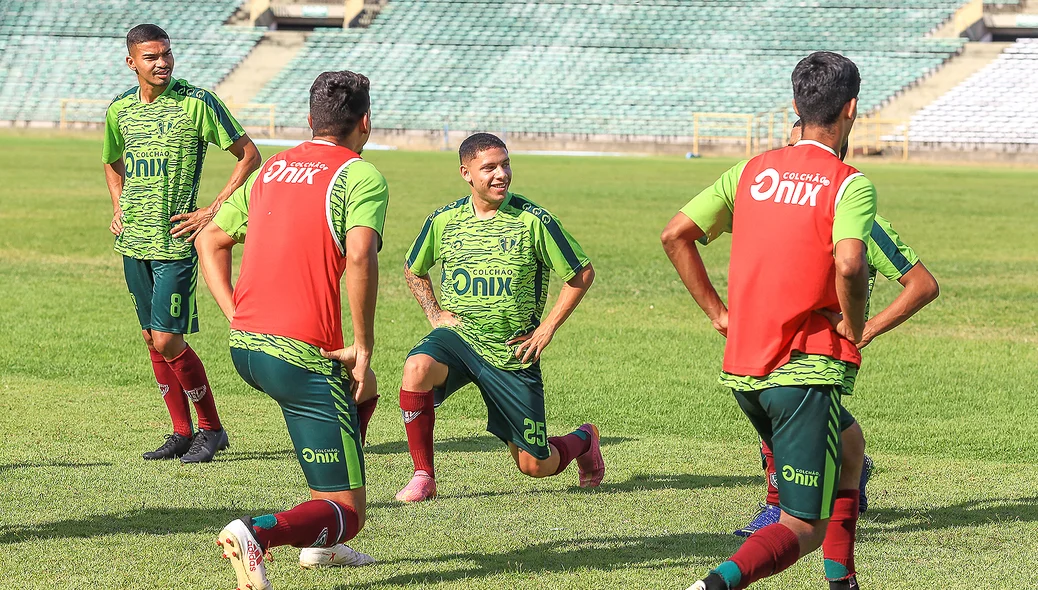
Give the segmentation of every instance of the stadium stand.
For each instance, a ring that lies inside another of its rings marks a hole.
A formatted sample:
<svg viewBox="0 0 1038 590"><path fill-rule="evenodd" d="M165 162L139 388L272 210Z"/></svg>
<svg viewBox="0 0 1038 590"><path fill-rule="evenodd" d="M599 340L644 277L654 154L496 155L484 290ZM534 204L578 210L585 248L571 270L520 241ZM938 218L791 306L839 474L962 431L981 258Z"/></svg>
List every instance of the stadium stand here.
<svg viewBox="0 0 1038 590"><path fill-rule="evenodd" d="M304 127L309 83L321 70L350 67L372 78L375 127L395 129L486 129L516 132L664 136L689 135L692 112L716 111L754 114L789 105L789 74L798 60L812 50L827 49L842 52L858 62L864 79L860 110L870 111L931 72L960 50L965 40L927 37L964 2L953 0L873 0L865 3L842 0L664 0L640 4L632 0L588 0L579 4L547 0L391 0L368 29L324 30L312 34L296 58L258 94L255 101L277 104L279 125Z"/></svg>
<svg viewBox="0 0 1038 590"><path fill-rule="evenodd" d="M1038 39L1020 39L1009 47L993 62L944 95L912 117L909 136L913 142L976 144L1038 144L1038 112L1034 109L1035 99L1038 94Z"/></svg>
<svg viewBox="0 0 1038 590"><path fill-rule="evenodd" d="M242 60L262 36L262 31L239 27L225 27L222 23L233 14L240 4L240 0L209 0L202 2L187 0L0 0L0 121L57 121L60 115L60 100L64 98L107 99L134 85L133 77L124 64L126 31L143 21L160 24L172 38L177 61L176 75L200 86L212 88ZM92 109L91 119L101 120L105 109Z"/></svg>

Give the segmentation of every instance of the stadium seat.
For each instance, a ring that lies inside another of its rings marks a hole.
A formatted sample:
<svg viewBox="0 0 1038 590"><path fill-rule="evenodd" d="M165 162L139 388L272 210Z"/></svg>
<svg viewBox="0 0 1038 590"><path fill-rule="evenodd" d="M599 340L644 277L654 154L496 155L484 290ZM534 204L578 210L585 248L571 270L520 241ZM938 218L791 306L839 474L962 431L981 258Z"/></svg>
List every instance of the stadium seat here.
<svg viewBox="0 0 1038 590"><path fill-rule="evenodd" d="M917 113L911 120L909 137L911 141L931 143L949 143L1038 144L1038 116L1034 109L1034 97L1038 95L1038 39L1020 39L1002 52L997 59Z"/></svg>

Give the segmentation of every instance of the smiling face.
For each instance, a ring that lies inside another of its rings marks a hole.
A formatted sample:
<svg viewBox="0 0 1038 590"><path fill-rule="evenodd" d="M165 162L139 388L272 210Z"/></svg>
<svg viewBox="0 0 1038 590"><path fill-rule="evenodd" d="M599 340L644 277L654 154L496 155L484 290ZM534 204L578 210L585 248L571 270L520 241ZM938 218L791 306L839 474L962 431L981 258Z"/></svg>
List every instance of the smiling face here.
<svg viewBox="0 0 1038 590"><path fill-rule="evenodd" d="M488 203L499 205L506 199L512 176L508 151L503 148L494 147L478 152L460 166L461 176L472 186L473 194Z"/></svg>
<svg viewBox="0 0 1038 590"><path fill-rule="evenodd" d="M156 40L136 44L131 47L129 55L126 59L128 65L138 76L140 82L154 87L160 87L168 85L172 78L174 59L169 40Z"/></svg>

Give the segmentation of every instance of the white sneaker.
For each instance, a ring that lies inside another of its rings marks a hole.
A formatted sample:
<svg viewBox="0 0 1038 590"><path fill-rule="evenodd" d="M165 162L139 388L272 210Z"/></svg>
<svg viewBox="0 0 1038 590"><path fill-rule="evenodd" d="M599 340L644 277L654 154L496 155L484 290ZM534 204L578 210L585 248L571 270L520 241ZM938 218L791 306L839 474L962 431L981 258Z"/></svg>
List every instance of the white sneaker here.
<svg viewBox="0 0 1038 590"><path fill-rule="evenodd" d="M688 590L707 590L707 587L704 581L701 580L692 585Z"/></svg>
<svg viewBox="0 0 1038 590"><path fill-rule="evenodd" d="M218 535L217 542L223 549L223 558L229 559L235 571L237 578L237 586L239 590L271 590L272 586L267 579L263 555L263 551L247 525L242 520L235 520L228 524Z"/></svg>
<svg viewBox="0 0 1038 590"><path fill-rule="evenodd" d="M343 544L338 544L328 548L301 548L299 561L301 568L310 569L332 567L358 567L370 565L375 563L375 559L364 553L359 552Z"/></svg>

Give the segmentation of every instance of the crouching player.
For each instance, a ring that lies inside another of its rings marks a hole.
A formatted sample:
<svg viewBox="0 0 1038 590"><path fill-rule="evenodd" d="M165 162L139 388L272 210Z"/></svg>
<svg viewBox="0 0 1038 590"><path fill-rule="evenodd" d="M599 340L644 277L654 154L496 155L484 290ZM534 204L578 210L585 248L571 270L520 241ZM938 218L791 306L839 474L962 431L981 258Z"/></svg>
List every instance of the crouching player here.
<svg viewBox="0 0 1038 590"><path fill-rule="evenodd" d="M280 406L313 499L284 512L234 520L220 532L217 541L234 567L240 588L268 589L263 552L277 545L301 546L301 566L366 565L374 560L343 545L364 527L366 503L362 438L366 420L358 419L358 409L374 407L375 379L370 369L378 273L378 256L389 194L382 174L358 156L370 135L369 80L357 73L343 71L321 73L310 90L310 122L314 139L270 158L223 206L197 242L206 283L231 323L231 354L236 370L248 384L272 397ZM340 281L345 272L354 342L345 349L341 318ZM240 277L231 291L231 249L235 243L245 241Z"/></svg>
<svg viewBox="0 0 1038 590"><path fill-rule="evenodd" d="M395 497L402 502L417 502L436 496L433 462L434 407L465 384L476 383L488 408L488 431L506 443L520 472L535 478L560 474L575 458L581 487L598 486L605 472L597 427L587 423L565 436L547 438L543 385L539 363L542 352L593 283L594 269L578 244L549 212L521 196L508 191L512 175L507 147L498 137L483 133L468 137L460 147L460 172L471 187L471 194L430 214L407 256L404 276L434 329L412 349L405 363L400 402L415 470L413 478ZM547 295L549 270L559 274L565 283L551 312L541 321ZM441 305L434 294L428 272L438 261L441 265Z"/></svg>

